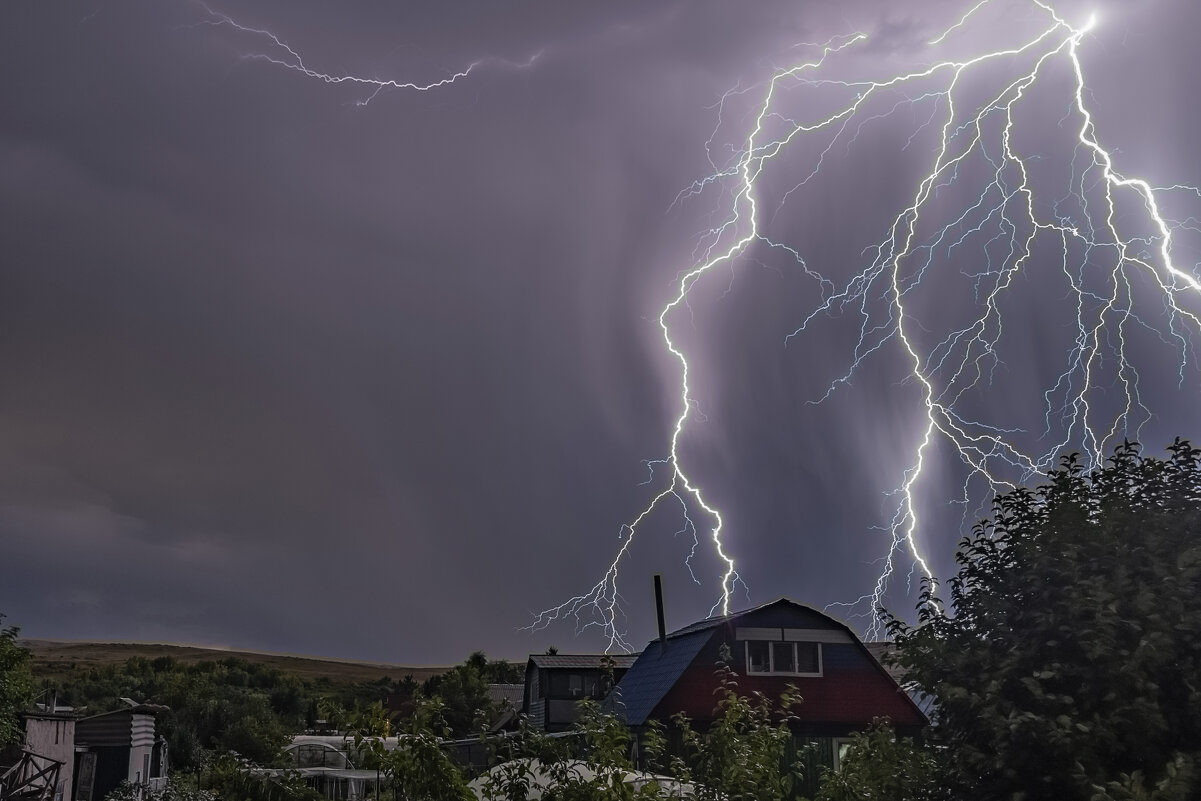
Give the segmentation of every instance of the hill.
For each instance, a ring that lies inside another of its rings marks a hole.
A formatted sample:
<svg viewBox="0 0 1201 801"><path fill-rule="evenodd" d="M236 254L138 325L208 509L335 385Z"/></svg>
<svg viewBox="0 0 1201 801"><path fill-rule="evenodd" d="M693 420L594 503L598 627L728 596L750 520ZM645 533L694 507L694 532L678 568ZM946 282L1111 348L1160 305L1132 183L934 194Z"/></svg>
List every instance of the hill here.
<svg viewBox="0 0 1201 801"><path fill-rule="evenodd" d="M188 645L22 639L19 644L32 652L32 670L37 680L62 680L89 669L109 665L122 664L132 657L151 659L168 656L183 664L236 658L272 667L310 681L325 678L335 682L373 682L385 677L398 681L410 674L418 683L446 671L447 667L431 666L407 666L331 658L322 658L254 651L239 651Z"/></svg>

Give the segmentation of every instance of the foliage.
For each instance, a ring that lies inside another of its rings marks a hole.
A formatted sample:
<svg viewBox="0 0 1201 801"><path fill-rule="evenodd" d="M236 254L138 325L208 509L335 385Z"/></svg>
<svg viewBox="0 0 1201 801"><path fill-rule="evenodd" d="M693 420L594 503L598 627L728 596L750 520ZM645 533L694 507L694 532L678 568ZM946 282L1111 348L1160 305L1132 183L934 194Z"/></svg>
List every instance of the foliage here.
<svg viewBox="0 0 1201 801"><path fill-rule="evenodd" d="M156 790L138 787L127 780L123 781L105 796L105 801L216 801L230 797L219 796L211 790L200 789L194 786L190 787L173 778L168 780L164 787Z"/></svg>
<svg viewBox="0 0 1201 801"><path fill-rule="evenodd" d="M1119 447L1103 468L1087 474L1076 456L1068 456L1039 490L1017 489L996 499L992 520L981 523L959 548L958 574L950 583L953 616L944 613L933 584L925 586L916 628L890 617L888 626L898 646L897 661L937 705L937 722L930 734L944 757L944 782L960 796L976 799L1169 799L1195 797L1201 790L1198 774L1201 739L1201 538L1201 452L1177 439L1166 461L1142 457L1133 443Z"/></svg>
<svg viewBox="0 0 1201 801"><path fill-rule="evenodd" d="M21 741L23 734L19 714L31 700L33 684L29 666L30 658L28 651L18 646L17 639L20 630L16 627L3 625L4 615L0 614L0 747Z"/></svg>
<svg viewBox="0 0 1201 801"><path fill-rule="evenodd" d="M291 735L312 725L319 710L361 710L392 689L392 682L339 685L326 681L308 682L272 667L235 658L184 665L167 656L149 660L137 656L118 666L109 666L79 673L67 686L59 689L60 699L95 712L118 708L120 696L166 705L171 710L159 715L160 730L168 740L172 765L180 770L196 770L205 751L235 752L260 764L271 764ZM354 712L342 714L349 719Z"/></svg>
<svg viewBox="0 0 1201 801"><path fill-rule="evenodd" d="M422 689L426 697L439 697L444 704L446 722L454 736L463 737L479 732L490 724L499 710L489 697L487 685L495 683L518 683L524 680L523 672L517 665L501 660L488 660L483 650L470 655L465 662L440 675L432 677L425 682Z"/></svg>
<svg viewBox="0 0 1201 801"><path fill-rule="evenodd" d="M233 754L219 755L209 766L205 774L205 790L222 801L322 801L323 796L308 786L298 771L280 770L268 775L258 772L255 765L244 758ZM181 799L163 798L150 801L208 801L202 798L194 799L186 798ZM111 793L104 801L112 801Z"/></svg>
<svg viewBox="0 0 1201 801"><path fill-rule="evenodd" d="M418 700L413 714L398 733L395 748L388 751L381 740L360 732L355 735L355 749L367 756L365 764L375 766L388 781L397 798L415 801L473 801L474 797L469 790L461 772L438 742L449 734L440 698Z"/></svg>
<svg viewBox="0 0 1201 801"><path fill-rule="evenodd" d="M888 722L877 721L869 731L855 734L837 772L826 772L815 801L864 801L868 799L883 801L934 801L945 797L938 779L937 765L932 752L909 739L898 738Z"/></svg>
<svg viewBox="0 0 1201 801"><path fill-rule="evenodd" d="M681 732L684 749L683 761L691 767L680 778L697 782L697 798L730 801L781 801L795 797L802 778L800 771L800 755L790 727L790 711L802 701L793 688L783 694L776 709L763 695L746 696L738 693L737 674L725 664L718 667L719 686L716 719L704 735L696 733L682 716L674 722Z"/></svg>

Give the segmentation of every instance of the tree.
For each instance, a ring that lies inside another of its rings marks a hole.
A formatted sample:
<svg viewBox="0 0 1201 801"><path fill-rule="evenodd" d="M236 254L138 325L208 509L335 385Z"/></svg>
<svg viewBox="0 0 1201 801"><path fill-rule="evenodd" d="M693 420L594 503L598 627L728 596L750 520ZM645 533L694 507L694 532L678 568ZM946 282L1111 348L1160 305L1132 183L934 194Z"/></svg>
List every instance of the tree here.
<svg viewBox="0 0 1201 801"><path fill-rule="evenodd" d="M376 765L392 786L396 797L408 801L475 801L460 771L439 742L450 733L445 720L443 704L438 697L430 699L418 699L414 712L398 732L395 748L388 750L381 741L360 732L355 735L355 749L367 755L367 764Z"/></svg>
<svg viewBox="0 0 1201 801"><path fill-rule="evenodd" d="M33 682L29 664L30 656L28 651L18 646L17 641L19 630L16 626L3 626L4 615L0 614L0 747L21 741L23 732L21 725L20 714L31 699Z"/></svg>
<svg viewBox="0 0 1201 801"><path fill-rule="evenodd" d="M803 778L800 757L790 725L792 708L802 702L794 687L782 695L777 706L760 694L749 696L738 693L737 674L722 662L717 671L721 686L717 691L716 717L706 733L696 733L683 715L673 721L681 732L687 773L677 777L697 782L697 798L707 801L780 801L796 798Z"/></svg>
<svg viewBox="0 0 1201 801"><path fill-rule="evenodd" d="M841 758L839 772L826 772L815 801L862 801L867 798L882 801L931 801L945 797L938 779L936 760L932 752L906 738L899 738L888 723L879 721L867 731L855 734L846 754Z"/></svg>
<svg viewBox="0 0 1201 801"><path fill-rule="evenodd" d="M454 736L466 736L476 733L487 726L495 712L495 704L490 700L488 692L488 680L486 674L488 663L484 652L475 652L463 663L442 674L432 677L425 682L423 690L428 698L438 697L444 706L444 717Z"/></svg>
<svg viewBox="0 0 1201 801"><path fill-rule="evenodd" d="M1201 451L1178 439L1166 460L1142 457L1134 443L1120 446L1104 467L1088 473L1075 455L1067 457L1038 490L1016 489L996 499L993 515L960 544L957 575L950 583L951 615L944 610L933 581L925 585L916 628L885 615L898 647L896 660L936 704L931 736L943 758L944 784L960 796L981 799L1164 799L1198 797L1201 759L1201 562Z"/></svg>

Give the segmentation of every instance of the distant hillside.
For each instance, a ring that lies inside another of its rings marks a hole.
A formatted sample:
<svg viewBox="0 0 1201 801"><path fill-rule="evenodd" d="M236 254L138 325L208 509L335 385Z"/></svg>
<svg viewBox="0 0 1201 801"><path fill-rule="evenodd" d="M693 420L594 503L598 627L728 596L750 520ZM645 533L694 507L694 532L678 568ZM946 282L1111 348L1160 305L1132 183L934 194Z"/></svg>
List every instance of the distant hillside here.
<svg viewBox="0 0 1201 801"><path fill-rule="evenodd" d="M326 678L336 682L372 682L385 677L398 681L411 674L418 683L447 671L445 667L391 665L339 659L318 658L262 652L230 650L179 645L143 643L113 643L24 639L19 644L32 652L32 669L37 680L61 680L81 671L112 664L121 664L133 657L151 659L168 656L183 664L236 658L276 668L307 680Z"/></svg>

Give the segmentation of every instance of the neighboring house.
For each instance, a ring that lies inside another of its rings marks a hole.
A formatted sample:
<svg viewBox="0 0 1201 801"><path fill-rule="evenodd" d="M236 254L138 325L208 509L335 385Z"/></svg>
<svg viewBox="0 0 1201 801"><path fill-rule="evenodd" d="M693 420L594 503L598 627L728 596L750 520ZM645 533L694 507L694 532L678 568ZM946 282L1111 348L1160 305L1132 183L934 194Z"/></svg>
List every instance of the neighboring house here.
<svg viewBox="0 0 1201 801"><path fill-rule="evenodd" d="M159 705L138 703L123 698L127 708L78 719L75 724L74 801L98 801L124 780L148 789L160 789L165 785L167 772L167 747L165 739L156 735L155 716L169 708Z"/></svg>
<svg viewBox="0 0 1201 801"><path fill-rule="evenodd" d="M719 680L715 670L723 660L737 673L739 694L761 693L769 699L778 699L789 685L796 686L803 701L792 710L797 739L814 743L817 762L837 768L838 758L850 735L869 726L875 718L888 718L899 733L916 735L927 722L921 710L846 625L817 610L784 598L743 612L707 619L666 635L648 645L617 686L605 705L636 730L651 720L666 721L681 711L690 718L694 727L702 731L712 723Z"/></svg>
<svg viewBox="0 0 1201 801"><path fill-rule="evenodd" d="M636 659L637 655L574 654L532 654L528 659L523 697L522 710L533 727L550 732L564 731L572 727L577 717L577 703L584 698L599 700L604 699L614 684L621 680Z"/></svg>

